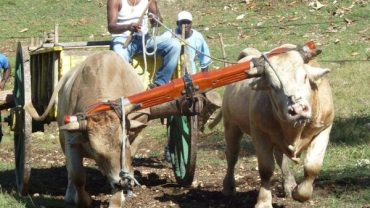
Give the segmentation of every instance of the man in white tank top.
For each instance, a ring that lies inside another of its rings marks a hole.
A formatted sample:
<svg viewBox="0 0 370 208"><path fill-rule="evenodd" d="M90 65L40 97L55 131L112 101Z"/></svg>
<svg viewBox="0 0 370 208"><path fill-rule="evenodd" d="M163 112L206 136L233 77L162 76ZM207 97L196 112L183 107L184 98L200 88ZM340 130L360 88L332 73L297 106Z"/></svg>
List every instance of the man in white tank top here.
<svg viewBox="0 0 370 208"><path fill-rule="evenodd" d="M107 5L107 10L108 30L112 35L112 49L119 54L125 61L129 62L134 55L143 51L143 47L142 36L145 36L145 42L147 52L152 52L155 48L154 44L156 44L158 54L162 56L163 63L156 73L154 83L157 86L165 84L169 82L176 67L181 50L181 44L175 39L170 37L160 36L156 37L155 41L147 34L148 30L148 18L145 14L142 22L138 22L144 10L147 9L146 13L150 12L152 14L159 17L159 12L156 0L152 0L148 8L147 6L149 2L148 0L108 0ZM124 48L124 44L131 33L133 33L131 42ZM153 24L155 24L154 18L149 21Z"/></svg>

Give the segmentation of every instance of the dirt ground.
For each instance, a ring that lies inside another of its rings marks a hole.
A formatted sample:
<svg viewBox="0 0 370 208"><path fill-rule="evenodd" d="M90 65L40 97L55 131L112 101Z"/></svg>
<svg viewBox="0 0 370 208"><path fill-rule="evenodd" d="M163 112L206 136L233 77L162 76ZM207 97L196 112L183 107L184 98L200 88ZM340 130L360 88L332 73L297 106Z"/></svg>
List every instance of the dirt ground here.
<svg viewBox="0 0 370 208"><path fill-rule="evenodd" d="M163 154L164 140L153 139L149 138L143 142L141 148L133 161L135 176L142 187L134 187L134 196L126 200L126 207L194 207L205 208L218 207L222 208L233 207L253 207L256 202L258 191L259 179L255 157L249 153L242 152L236 172L237 194L232 197L224 197L221 192L222 188L222 182L226 168L226 162L222 147L223 145L222 136L215 133L204 135L198 140L198 154L195 178L192 187L181 187L177 185L170 165L164 161ZM64 164L64 155L59 147L56 128L53 124L45 133L39 132L33 134L32 161L32 167L30 193L33 205L27 205L27 207L63 207L63 199L67 183L67 174ZM93 160L85 160L84 162L87 167L87 191L91 194L94 201L94 207L107 207L109 198L110 188L105 179L97 169ZM279 180L279 173L273 177L273 207L317 207L318 201L312 200L305 203L299 203L283 197L282 190ZM0 178L1 190L15 195L14 170L0 172ZM0 158L1 162L14 163L13 143L9 141L1 144ZM325 195L328 188L316 188L314 195ZM215 136L221 140L215 142Z"/></svg>

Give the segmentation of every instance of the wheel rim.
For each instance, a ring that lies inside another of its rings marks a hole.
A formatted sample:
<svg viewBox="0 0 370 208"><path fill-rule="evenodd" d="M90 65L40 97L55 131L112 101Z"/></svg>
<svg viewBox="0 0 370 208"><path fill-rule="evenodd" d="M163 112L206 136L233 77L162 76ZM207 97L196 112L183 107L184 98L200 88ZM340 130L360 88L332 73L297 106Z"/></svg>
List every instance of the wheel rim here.
<svg viewBox="0 0 370 208"><path fill-rule="evenodd" d="M28 52L27 48L23 47L18 42L16 58L15 77L15 81L13 93L15 97L15 103L16 107L12 110L16 120L14 135L15 165L15 169L16 181L17 189L20 194L25 195L28 193L28 188L31 171L31 142L32 124L32 120L28 114L26 114L22 107L23 107L25 103L31 100L30 95L30 67L28 59Z"/></svg>
<svg viewBox="0 0 370 208"><path fill-rule="evenodd" d="M179 185L186 186L191 185L194 177L196 162L196 145L197 135L198 131L197 116L174 116L169 119L168 135L169 137L169 149L171 158L171 162L175 177Z"/></svg>

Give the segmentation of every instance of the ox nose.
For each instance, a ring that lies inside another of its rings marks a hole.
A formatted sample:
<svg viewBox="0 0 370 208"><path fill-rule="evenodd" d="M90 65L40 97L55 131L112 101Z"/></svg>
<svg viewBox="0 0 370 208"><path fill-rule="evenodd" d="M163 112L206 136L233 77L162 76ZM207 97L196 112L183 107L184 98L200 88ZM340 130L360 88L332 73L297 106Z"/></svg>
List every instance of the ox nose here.
<svg viewBox="0 0 370 208"><path fill-rule="evenodd" d="M116 189L123 189L128 187L129 185L128 181L126 180L119 179L121 180L117 181L116 181L112 183L112 187Z"/></svg>
<svg viewBox="0 0 370 208"><path fill-rule="evenodd" d="M310 109L308 105L303 103L295 103L289 107L289 114L292 116L301 116L306 118L310 118Z"/></svg>
<svg viewBox="0 0 370 208"><path fill-rule="evenodd" d="M117 182L112 183L112 187L117 190L123 190L126 195L127 193L127 197L131 197L133 196L132 185L127 181L129 180L120 180Z"/></svg>

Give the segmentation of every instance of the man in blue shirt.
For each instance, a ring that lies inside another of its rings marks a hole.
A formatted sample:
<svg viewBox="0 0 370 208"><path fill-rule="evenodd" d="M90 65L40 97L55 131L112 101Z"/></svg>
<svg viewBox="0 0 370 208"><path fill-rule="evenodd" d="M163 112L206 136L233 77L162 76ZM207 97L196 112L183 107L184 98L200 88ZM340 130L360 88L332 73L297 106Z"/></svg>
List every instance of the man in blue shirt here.
<svg viewBox="0 0 370 208"><path fill-rule="evenodd" d="M11 67L8 60L6 56L0 53L0 70L4 70L3 71L0 83L0 91L4 90L5 86L6 83L9 78L11 70ZM1 116L1 110L0 113L0 142L1 142L3 134L2 133Z"/></svg>
<svg viewBox="0 0 370 208"><path fill-rule="evenodd" d="M184 33L185 35L186 43L191 46L186 46L187 53L189 57L192 67L190 74L194 73L199 72L199 68L202 72L207 71L209 66L212 62L212 59L210 57L210 52L207 44L202 34L196 30L192 28L192 21L193 19L191 13L187 11L182 11L178 13L176 22L177 26L174 32L176 35L181 36L182 32L182 28L184 24L185 29ZM162 36L170 37L174 35L170 31L166 31ZM199 59L199 66L200 67L196 67L195 59Z"/></svg>
<svg viewBox="0 0 370 208"><path fill-rule="evenodd" d="M0 86L0 90L4 90L5 86L6 83L9 78L11 70L11 67L7 58L5 55L0 53L0 70L3 70L3 73L1 79Z"/></svg>

